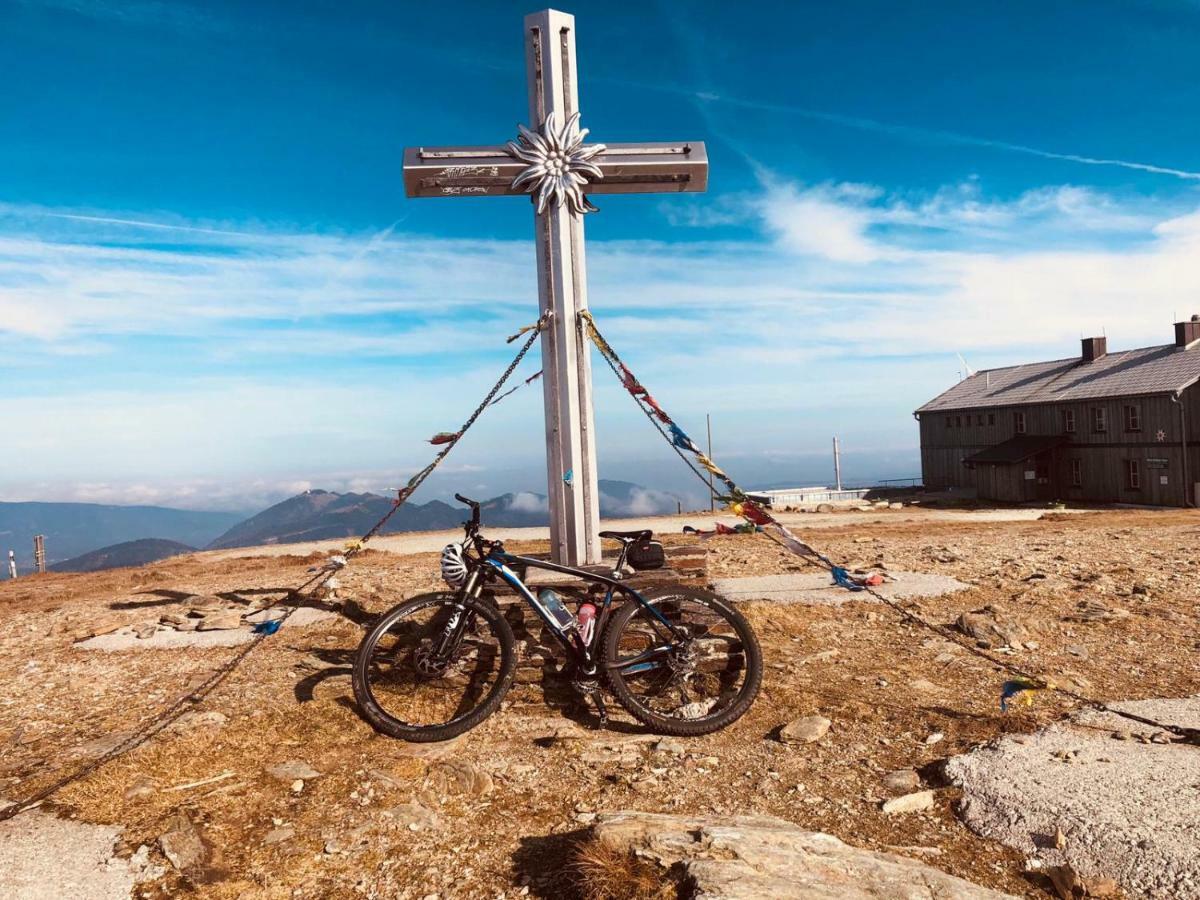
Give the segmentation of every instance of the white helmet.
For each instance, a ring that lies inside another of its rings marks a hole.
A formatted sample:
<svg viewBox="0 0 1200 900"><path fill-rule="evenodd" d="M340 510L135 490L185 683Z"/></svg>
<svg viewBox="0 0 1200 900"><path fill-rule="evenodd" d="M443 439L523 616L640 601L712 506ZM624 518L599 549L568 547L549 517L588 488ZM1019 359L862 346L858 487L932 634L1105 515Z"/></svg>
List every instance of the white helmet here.
<svg viewBox="0 0 1200 900"><path fill-rule="evenodd" d="M451 543L444 548L441 554L440 562L441 576L446 583L452 587L458 588L464 584L467 576L467 567L463 552L462 544Z"/></svg>

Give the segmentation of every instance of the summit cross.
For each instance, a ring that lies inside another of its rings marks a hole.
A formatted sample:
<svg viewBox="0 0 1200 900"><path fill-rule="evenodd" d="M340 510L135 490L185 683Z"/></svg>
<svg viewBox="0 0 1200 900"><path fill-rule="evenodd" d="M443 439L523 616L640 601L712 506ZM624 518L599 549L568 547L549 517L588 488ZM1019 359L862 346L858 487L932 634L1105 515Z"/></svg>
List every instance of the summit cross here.
<svg viewBox="0 0 1200 900"><path fill-rule="evenodd" d="M599 499L588 335L581 314L587 307L583 215L595 211L586 194L677 192L705 191L709 167L703 142L652 142L612 144L584 144L588 131L579 127L574 16L546 9L524 18L530 128L518 125L519 137L503 145L405 148L403 170L408 197L465 197L531 195L534 209L540 312L550 315L541 334L551 547L553 561L570 566L600 562Z"/></svg>

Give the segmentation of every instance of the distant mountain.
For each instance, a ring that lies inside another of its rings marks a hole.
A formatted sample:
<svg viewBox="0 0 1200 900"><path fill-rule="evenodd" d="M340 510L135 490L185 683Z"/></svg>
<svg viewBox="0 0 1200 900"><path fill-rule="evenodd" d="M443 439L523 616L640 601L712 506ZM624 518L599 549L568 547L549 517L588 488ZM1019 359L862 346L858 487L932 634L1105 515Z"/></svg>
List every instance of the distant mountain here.
<svg viewBox="0 0 1200 900"><path fill-rule="evenodd" d="M315 489L288 499L234 526L211 543L208 548L214 549L356 537L368 530L391 508L392 499L374 494L341 494ZM600 510L603 518L674 513L679 502L674 495L646 489L632 483L600 480ZM528 492L506 494L481 502L481 516L485 525L496 527L520 527L548 524L548 504L545 495ZM454 529L467 518L467 510L435 500L424 504L410 502L401 507L384 529L384 533Z"/></svg>
<svg viewBox="0 0 1200 900"><path fill-rule="evenodd" d="M32 561L32 544L34 535L45 534L48 565L75 557L98 548L151 536L160 539L174 541L193 547L204 546L242 519L244 514L223 512L201 512L149 506L115 506L96 504L39 502L0 502L0 551L15 550L20 568L26 572Z"/></svg>
<svg viewBox="0 0 1200 900"><path fill-rule="evenodd" d="M186 553L195 552L196 548L174 541L158 539L139 539L118 544L92 551L66 561L55 564L49 567L54 572L91 572L115 568L138 566Z"/></svg>
<svg viewBox="0 0 1200 900"><path fill-rule="evenodd" d="M374 525L393 506L390 498L368 493L339 494L321 490L312 490L285 500L236 525L211 542L209 549L218 549L279 543L290 543L358 536ZM464 520L464 512L439 501L423 504L405 503L388 524L386 532L451 529Z"/></svg>

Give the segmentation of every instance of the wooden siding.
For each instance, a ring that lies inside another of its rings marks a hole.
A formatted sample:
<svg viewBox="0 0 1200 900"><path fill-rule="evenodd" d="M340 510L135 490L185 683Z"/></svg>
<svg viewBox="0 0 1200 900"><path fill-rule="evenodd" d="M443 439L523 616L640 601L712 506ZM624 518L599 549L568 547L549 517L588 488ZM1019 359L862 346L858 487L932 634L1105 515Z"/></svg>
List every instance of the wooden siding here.
<svg viewBox="0 0 1200 900"><path fill-rule="evenodd" d="M1065 403L925 413L920 416L922 472L925 485L931 489L964 488L976 490L980 498L1014 502L1062 500L1176 506L1198 502L1194 492L1200 480L1200 384L1188 389L1182 398L1187 428L1187 452L1186 479L1179 406L1167 395L1146 396ZM1064 435L1070 442L1033 460L1006 466L980 465L969 469L962 463L965 458L1016 436L1017 413L1024 413L1025 435ZM1126 430L1126 406L1137 406L1141 427L1135 431ZM1138 461L1141 487L1128 486L1127 460ZM1071 460L1080 459L1083 485L1077 488L1071 484ZM1104 409L1107 427L1102 433L1094 429L1096 408ZM1065 429L1065 411L1074 412L1075 432L1068 434Z"/></svg>

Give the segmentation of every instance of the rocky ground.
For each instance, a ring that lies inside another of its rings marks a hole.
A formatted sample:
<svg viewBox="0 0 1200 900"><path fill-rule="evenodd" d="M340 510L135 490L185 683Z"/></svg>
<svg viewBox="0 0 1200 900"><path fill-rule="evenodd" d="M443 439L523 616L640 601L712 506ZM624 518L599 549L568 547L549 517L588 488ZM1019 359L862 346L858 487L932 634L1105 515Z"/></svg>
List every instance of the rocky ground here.
<svg viewBox="0 0 1200 900"><path fill-rule="evenodd" d="M368 551L342 575L335 615L286 628L264 641L213 695L150 742L109 763L0 829L0 893L14 894L35 850L40 882L99 866L117 896L160 897L187 891L198 897L583 897L604 881L584 864L605 814L628 809L714 823L740 814L831 835L855 848L913 859L992 891L1034 897L1053 889L1044 868L1029 865L1031 853L976 834L960 818L961 790L946 778L944 761L1006 736L1030 733L1059 720L1073 707L1049 694L1002 716L998 701L1004 673L953 644L909 624L878 603L777 603L737 600L760 633L768 666L762 693L750 713L725 732L689 741L648 736L620 717L603 733L534 683L514 690L502 712L451 745L409 745L375 735L354 711L347 668L366 620L407 596L437 588L436 555ZM851 567L894 569L955 579L969 587L946 595L902 601L937 622L961 624L1006 658L1104 699L1181 698L1200 693L1197 628L1199 515L1177 511L1109 511L1023 521L951 520L904 511L873 512L821 530L813 541ZM100 754L240 650L238 646L183 643L158 636L232 633L299 583L321 556L238 556L176 558L145 568L81 575L47 575L0 583L0 797L15 801ZM706 544L713 579L812 572L762 536L715 537ZM28 840L29 833L72 834L62 823L103 825L91 838ZM111 860L70 861L69 848L113 843ZM106 634L122 645L86 650L79 643ZM626 881L647 896L659 888L644 878Z"/></svg>

